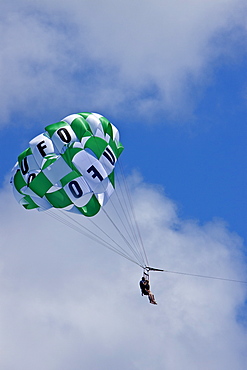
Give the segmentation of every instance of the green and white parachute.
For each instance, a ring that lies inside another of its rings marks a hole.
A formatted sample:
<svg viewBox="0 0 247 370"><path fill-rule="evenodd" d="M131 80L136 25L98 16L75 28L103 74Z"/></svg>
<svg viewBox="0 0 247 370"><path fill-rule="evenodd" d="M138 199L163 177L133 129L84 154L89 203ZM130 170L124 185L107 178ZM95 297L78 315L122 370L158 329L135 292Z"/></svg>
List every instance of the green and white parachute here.
<svg viewBox="0 0 247 370"><path fill-rule="evenodd" d="M148 265L146 255L134 213L128 184L121 168L117 184L118 191L115 191L115 167L124 148L119 140L119 133L117 129L108 119L97 113L85 113L71 114L59 122L45 126L45 132L32 139L29 143L29 147L19 155L17 163L13 169L11 181L15 197L19 203L27 210L35 209L42 211L76 231L133 262L143 268Z"/></svg>
<svg viewBox="0 0 247 370"><path fill-rule="evenodd" d="M114 191L115 184L114 177L114 171L115 165L123 149L122 145L119 140L119 133L116 127L100 114L92 113L80 113L70 115L58 122L45 127L45 132L32 139L29 143L29 147L19 155L18 160L13 170L12 182L15 198L26 209L46 210L53 207L76 213L80 213L88 217L95 216L107 202Z"/></svg>

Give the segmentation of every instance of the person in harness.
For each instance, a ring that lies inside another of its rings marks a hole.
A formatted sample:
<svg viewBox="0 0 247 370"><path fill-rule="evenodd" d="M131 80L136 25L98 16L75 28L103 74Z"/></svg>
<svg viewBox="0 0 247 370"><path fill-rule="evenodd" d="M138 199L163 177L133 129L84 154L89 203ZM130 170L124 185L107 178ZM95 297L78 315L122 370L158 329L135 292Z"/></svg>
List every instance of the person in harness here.
<svg viewBox="0 0 247 370"><path fill-rule="evenodd" d="M149 280L148 280L144 277L143 276L139 284L141 290L142 296L144 295L148 296L149 300L150 303L153 304L157 305L157 301L156 303L154 295L151 291L150 288Z"/></svg>

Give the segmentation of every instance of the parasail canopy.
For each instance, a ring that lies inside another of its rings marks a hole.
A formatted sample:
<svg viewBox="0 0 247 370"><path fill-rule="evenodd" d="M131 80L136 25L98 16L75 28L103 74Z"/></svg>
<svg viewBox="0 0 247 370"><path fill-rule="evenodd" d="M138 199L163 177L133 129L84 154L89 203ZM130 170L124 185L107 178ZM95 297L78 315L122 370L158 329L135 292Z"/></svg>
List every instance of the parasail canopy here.
<svg viewBox="0 0 247 370"><path fill-rule="evenodd" d="M29 143L29 147L19 155L18 160L13 170L12 182L15 198L24 208L29 209L47 210L53 207L90 217L96 215L107 202L114 191L115 186L114 171L116 163L124 148L119 140L119 133L116 127L98 113L85 113L71 114L58 122L45 127L45 132L32 139Z"/></svg>

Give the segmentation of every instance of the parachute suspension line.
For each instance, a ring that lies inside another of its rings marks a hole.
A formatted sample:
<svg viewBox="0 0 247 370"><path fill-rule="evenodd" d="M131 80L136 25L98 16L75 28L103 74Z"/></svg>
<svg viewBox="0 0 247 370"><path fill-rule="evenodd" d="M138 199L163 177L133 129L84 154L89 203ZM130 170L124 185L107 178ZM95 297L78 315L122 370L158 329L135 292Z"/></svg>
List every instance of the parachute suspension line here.
<svg viewBox="0 0 247 370"><path fill-rule="evenodd" d="M78 227L74 224L68 221L60 215L53 213L55 212L50 211L46 211L46 215L47 214L55 219L60 222L80 233L98 242L99 242L99 237L96 235L92 233L88 230L89 233L88 233L84 231L80 228ZM105 241L101 240L102 243L105 243L103 242Z"/></svg>
<svg viewBox="0 0 247 370"><path fill-rule="evenodd" d="M118 216L121 220L122 224L124 224L123 220L125 220L129 229L128 236L129 234L130 239L132 242L133 248L135 248L136 252L140 257L142 260L145 266L146 262L141 249L140 247L140 243L137 236L137 233L134 226L133 217L131 218L130 210L130 206L127 202L126 197L126 191L124 192L121 184L119 184L119 190L116 190L115 193L124 217L120 218L119 212L116 211L116 212ZM121 200L119 192L120 190L123 201ZM126 226L124 225L124 226L126 230ZM115 208L114 203L113 206ZM131 237L130 235L131 232Z"/></svg>
<svg viewBox="0 0 247 370"><path fill-rule="evenodd" d="M117 245L119 249L123 251L122 253L129 257L130 258L132 257L112 238L98 225L91 219L87 220L90 221L95 227L96 228L99 230L108 238L115 244ZM109 217L104 209L103 210L104 212L107 216L109 219ZM138 257L136 256L135 256L136 258Z"/></svg>
<svg viewBox="0 0 247 370"><path fill-rule="evenodd" d="M119 203L119 207L122 210L124 217L120 217L119 211L116 207L114 203L110 197L110 200L109 200L113 208L114 208L117 219L119 220L129 238L129 242L118 227L116 223L110 217L106 210L106 207L104 210L107 217L111 222L114 226L115 228L122 237L128 247L132 252L139 262L142 261L141 264L145 266L145 262L142 255L139 250L136 241L135 235L133 235L133 230L132 230L130 221L126 214L125 209L122 204L117 191L116 190L114 196L116 196ZM127 226L124 222L125 219L127 222Z"/></svg>
<svg viewBox="0 0 247 370"><path fill-rule="evenodd" d="M98 242L99 239L105 246L106 246L113 251L126 258L131 261L140 266L137 262L133 260L133 259L117 242L112 238L98 225L89 218L87 220L94 225L95 228L97 229L109 239L113 244L112 244L101 237L97 234L92 231L88 228L83 225L72 217L63 211L60 212L64 213L62 214L71 220L81 228L85 229L86 230L91 234L88 235L93 234ZM114 243L115 247L113 245Z"/></svg>
<svg viewBox="0 0 247 370"><path fill-rule="evenodd" d="M129 208L131 212L132 218L134 221L135 229L137 232L139 242L137 243L141 246L140 249L141 250L144 257L145 263L145 265L149 265L148 261L144 246L139 228L137 220L135 214L130 191L128 184L126 180L126 176L125 176L122 164L120 162L120 169L123 180L124 187L127 197L127 199L129 204Z"/></svg>
<svg viewBox="0 0 247 370"><path fill-rule="evenodd" d="M121 181L119 181L119 190L121 194L123 201L123 203L121 200L119 196L118 191L116 191L116 195L119 201L119 202L124 214L127 221L130 229L135 240L136 244L140 250L140 242L138 239L138 234L136 231L132 209L132 205L130 201L130 195L128 194L127 185L125 181L125 177L123 173L123 171L121 171L120 162L119 163Z"/></svg>
<svg viewBox="0 0 247 370"><path fill-rule="evenodd" d="M119 244L112 238L98 225L90 218L89 217L88 221L93 224L96 229L97 229L108 238L121 250L123 251L121 252L130 258L132 257L122 248L120 244ZM106 211L102 208L104 212ZM68 216L67 214L66 216Z"/></svg>
<svg viewBox="0 0 247 370"><path fill-rule="evenodd" d="M120 252L119 250L108 243L101 238L96 234L95 234L90 230L86 228L77 222L72 218L71 219L81 227L77 227L74 223L68 221L59 215L56 214L50 210L46 210L45 214L47 214L51 217L62 223L81 234L100 244L106 248L112 251L133 263L138 265L139 266L132 258L125 253ZM88 231L88 233L82 230L82 228Z"/></svg>
<svg viewBox="0 0 247 370"><path fill-rule="evenodd" d="M119 161L119 166L121 175L122 175L124 187L127 195L127 199L129 203L130 207L131 214L134 221L135 229L137 230L137 234L140 242L138 243L140 244L142 253L144 257L146 263L145 264L146 266L149 265L149 264L143 241L142 238L138 224L135 214L130 191L128 184L126 180L126 176L125 176L123 167L121 161Z"/></svg>
<svg viewBox="0 0 247 370"><path fill-rule="evenodd" d="M121 236L122 238L128 246L136 258L139 263L137 264L141 267L143 266L142 261L141 263L139 255L136 252L135 250L131 245L122 232L116 224L105 210L103 207L102 210L105 214L106 216L118 232Z"/></svg>
<svg viewBox="0 0 247 370"><path fill-rule="evenodd" d="M112 198L109 200L111 203L116 215L123 227L131 242L133 246L133 248L136 247L136 243L135 245L136 239L134 233L133 235L133 230L131 229L131 225L130 221L127 216L125 210L125 208L123 207L117 191L115 191L115 196L116 196L125 218L128 224L127 227L123 220L123 217L120 217L119 211L112 200ZM136 249L136 253L139 254L137 247ZM143 263L145 264L144 260ZM128 228L129 226L129 230Z"/></svg>
<svg viewBox="0 0 247 370"><path fill-rule="evenodd" d="M128 194L127 187L125 183L125 178L123 172L120 167L120 173L122 181L119 181L119 189L121 193L123 201L123 203L120 198L119 193L117 190L115 191L118 201L126 219L134 239L135 239L136 244L139 246L140 243L138 239L136 231L134 227L133 220L133 216L131 219L131 212L130 212L132 205L131 207L131 202L128 202ZM119 161L119 167L120 165L121 167L120 163Z"/></svg>

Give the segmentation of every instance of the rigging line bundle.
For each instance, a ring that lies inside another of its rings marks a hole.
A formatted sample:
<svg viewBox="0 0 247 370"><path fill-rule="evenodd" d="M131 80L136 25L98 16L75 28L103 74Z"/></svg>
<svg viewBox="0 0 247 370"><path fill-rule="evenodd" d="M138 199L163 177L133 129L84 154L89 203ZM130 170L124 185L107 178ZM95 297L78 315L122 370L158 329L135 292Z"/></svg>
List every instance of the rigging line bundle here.
<svg viewBox="0 0 247 370"><path fill-rule="evenodd" d="M117 199L119 206L118 210L113 200L111 198L110 201L115 213L114 216L115 223L117 223L117 219L119 221L118 226L119 228L123 227L122 233L126 232L125 233L125 237L129 239L128 245L131 244L131 250L132 248L135 255L139 255L138 244L135 233L134 234L133 226L130 219L127 215L126 211L127 207L126 205L123 206L122 202L118 193L118 189L116 189L114 194ZM120 208L121 210L121 216L119 210ZM142 258L141 254L140 257Z"/></svg>
<svg viewBox="0 0 247 370"><path fill-rule="evenodd" d="M119 160L120 177L119 186L122 195L125 203L126 204L127 214L127 218L129 221L131 229L133 232L135 238L136 244L136 248L138 252L142 258L144 265L149 265L146 252L144 246L138 223L136 218L135 211L132 200L132 197L129 185L128 184L121 161Z"/></svg>
<svg viewBox="0 0 247 370"><path fill-rule="evenodd" d="M108 249L118 254L131 262L136 264L141 267L143 267L138 263L125 252L122 252L111 244L100 237L89 229L84 226L76 221L75 219L71 218L71 222L65 218L69 216L66 214L62 214L62 213L59 215L51 211L46 211L47 214L51 217L64 224L72 229L94 241L95 241ZM117 243L115 243L117 246L121 248Z"/></svg>
<svg viewBox="0 0 247 370"><path fill-rule="evenodd" d="M115 240L107 233L103 230L103 228L98 225L100 224L98 224L91 219L86 220L93 225L95 230L94 232L90 230L91 229L85 227L81 220L81 222L76 221L74 218L67 214L68 213L63 212L63 215L68 218L69 218L83 228L84 228L96 236L100 238L100 240L102 240L107 244L111 245L112 247L113 248L117 250L121 250L122 255L124 255L128 256L128 258L132 260L133 259L127 251ZM96 232L100 231L103 235L104 236L99 237L98 233L97 235ZM115 247L112 246L115 245Z"/></svg>
<svg viewBox="0 0 247 370"><path fill-rule="evenodd" d="M146 266L147 265L149 264L147 256L144 245L139 227L136 217L132 200L131 194L126 177L122 163L122 162L119 158L119 164L120 172L122 176L122 181L127 197L130 207L129 207L133 221L134 225L135 225L134 230L138 231L137 232L137 243L140 244L143 255L145 262Z"/></svg>

